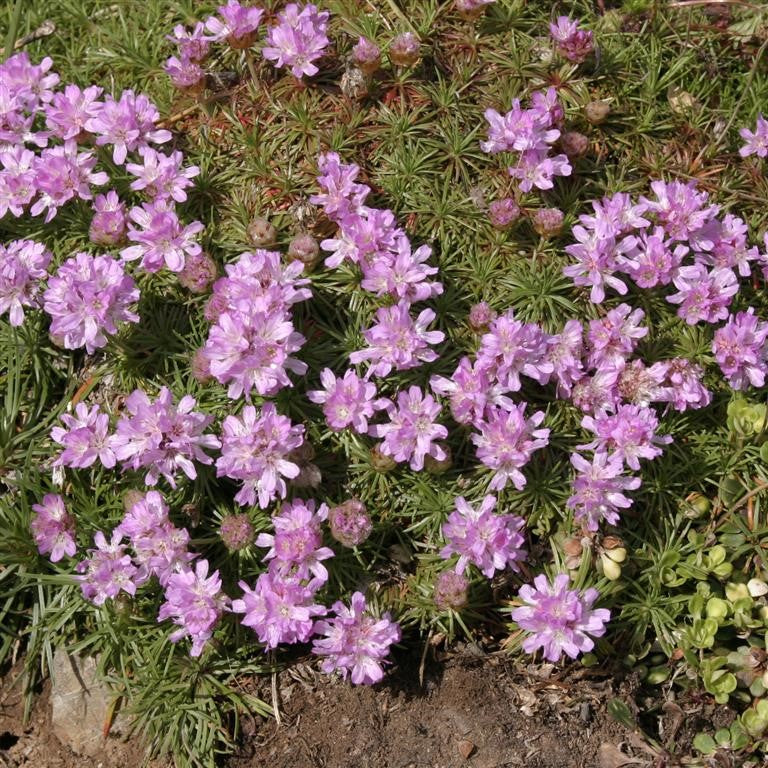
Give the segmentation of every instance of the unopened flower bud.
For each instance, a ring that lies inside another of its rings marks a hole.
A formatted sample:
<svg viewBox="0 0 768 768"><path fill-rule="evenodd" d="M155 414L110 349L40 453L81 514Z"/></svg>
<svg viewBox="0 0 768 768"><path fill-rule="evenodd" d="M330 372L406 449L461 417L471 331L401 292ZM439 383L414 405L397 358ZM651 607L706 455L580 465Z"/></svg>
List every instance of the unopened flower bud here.
<svg viewBox="0 0 768 768"><path fill-rule="evenodd" d="M193 377L199 384L207 384L211 382L213 378L210 372L210 368L209 361L202 347L195 350L190 363L190 369Z"/></svg>
<svg viewBox="0 0 768 768"><path fill-rule="evenodd" d="M247 234L252 245L258 248L266 248L272 245L276 242L277 232L274 226L265 218L258 217L252 220L247 228Z"/></svg>
<svg viewBox="0 0 768 768"><path fill-rule="evenodd" d="M376 44L364 37L360 37L352 51L351 60L364 74L371 75L381 66L381 52L379 48Z"/></svg>
<svg viewBox="0 0 768 768"><path fill-rule="evenodd" d="M377 444L372 448L370 453L371 463L375 470L382 473L390 471L396 467L397 463L392 457L381 452L380 445Z"/></svg>
<svg viewBox="0 0 768 768"><path fill-rule="evenodd" d="M473 331L477 333L486 333L491 322L496 318L497 314L486 302L481 302L472 306L469 313L469 324Z"/></svg>
<svg viewBox="0 0 768 768"><path fill-rule="evenodd" d="M445 455L444 458L439 460L429 455L425 456L424 463L424 468L427 473L436 476L445 473L452 465L452 456L450 447L444 443L438 443Z"/></svg>
<svg viewBox="0 0 768 768"><path fill-rule="evenodd" d="M293 260L297 260L305 264L308 268L313 266L318 262L320 252L317 240L308 233L304 233L295 237L289 245L288 252L288 257Z"/></svg>
<svg viewBox="0 0 768 768"><path fill-rule="evenodd" d="M607 118L611 110L610 104L606 101L597 100L588 103L583 110L587 121L594 125L603 123Z"/></svg>
<svg viewBox="0 0 768 768"><path fill-rule="evenodd" d="M454 6L459 15L466 19L471 20L478 18L483 12L485 6L494 0L454 0Z"/></svg>
<svg viewBox="0 0 768 768"><path fill-rule="evenodd" d="M420 41L414 34L407 32L398 35L390 41L389 50L389 57L392 64L400 66L412 66L419 60L420 48Z"/></svg>
<svg viewBox="0 0 768 768"><path fill-rule="evenodd" d="M135 505L143 501L145 497L145 493L136 489L128 489L123 496L123 509L127 512Z"/></svg>
<svg viewBox="0 0 768 768"><path fill-rule="evenodd" d="M434 601L437 607L441 610L445 610L452 609L456 610L466 605L468 589L468 580L462 575L450 570L441 572L436 581L434 589Z"/></svg>
<svg viewBox="0 0 768 768"><path fill-rule="evenodd" d="M488 214L490 222L495 228L502 230L508 228L520 215L520 207L513 198L504 198L491 202L488 208Z"/></svg>
<svg viewBox="0 0 768 768"><path fill-rule="evenodd" d="M89 232L89 238L94 244L107 246L118 245L125 240L127 229L126 211L125 204L121 202L115 191L110 191L103 195L97 195L93 201L94 215L91 221Z"/></svg>
<svg viewBox="0 0 768 768"><path fill-rule="evenodd" d="M583 544L581 539L577 537L568 537L563 543L563 551L565 555L565 561L566 567L570 570L575 570L580 566L583 550Z"/></svg>
<svg viewBox="0 0 768 768"><path fill-rule="evenodd" d="M201 294L207 291L217 276L217 268L215 262L204 250L197 254L188 255L186 259L184 268L178 274L179 283L193 294Z"/></svg>
<svg viewBox="0 0 768 768"><path fill-rule="evenodd" d="M331 508L328 514L328 520L332 537L349 548L358 546L367 539L372 530L372 523L364 504L359 499L350 499L342 504Z"/></svg>
<svg viewBox="0 0 768 768"><path fill-rule="evenodd" d="M255 540L254 529L249 517L246 513L238 513L224 516L221 521L219 532L222 541L230 551L236 551L241 550L249 546Z"/></svg>
<svg viewBox="0 0 768 768"><path fill-rule="evenodd" d="M344 96L352 101L361 101L368 95L369 91L368 79L361 69L353 67L344 72L340 81L340 89Z"/></svg>
<svg viewBox="0 0 768 768"><path fill-rule="evenodd" d="M582 157L587 154L589 147L589 140L587 136L578 132L570 131L563 134L560 139L560 145L563 151L569 158L573 159Z"/></svg>
<svg viewBox="0 0 768 768"><path fill-rule="evenodd" d="M615 581L621 577L621 566L610 558L606 552L600 555L600 563L603 573L608 580Z"/></svg>
<svg viewBox="0 0 768 768"><path fill-rule="evenodd" d="M540 209L536 211L532 221L535 231L540 235L544 237L553 236L559 234L563 226L564 216L563 212L556 208L549 208L547 209Z"/></svg>
<svg viewBox="0 0 768 768"><path fill-rule="evenodd" d="M684 514L691 519L698 519L709 514L711 510L711 501L706 497L699 493L693 492L687 496L682 506Z"/></svg>

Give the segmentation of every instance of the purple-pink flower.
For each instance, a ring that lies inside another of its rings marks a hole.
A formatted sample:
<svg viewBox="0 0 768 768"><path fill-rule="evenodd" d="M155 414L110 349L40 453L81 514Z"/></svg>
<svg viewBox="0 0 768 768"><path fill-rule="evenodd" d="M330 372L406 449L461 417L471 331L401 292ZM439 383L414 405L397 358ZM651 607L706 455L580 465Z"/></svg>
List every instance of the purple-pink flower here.
<svg viewBox="0 0 768 768"><path fill-rule="evenodd" d="M594 416L584 416L581 423L583 427L595 433L597 438L594 442L577 447L608 453L612 458L616 457L633 470L640 470L640 459L654 459L663 453L661 445L672 443L671 435L661 436L656 434L658 419L654 411L649 408L630 404L617 406L616 412L612 414L601 412Z"/></svg>
<svg viewBox="0 0 768 768"><path fill-rule="evenodd" d="M495 471L489 486L490 490L502 490L510 480L517 490L522 490L526 484L526 479L520 469L528 463L533 452L548 445L550 430L538 428L544 419L544 412L538 411L527 419L524 414L527 404L521 403L505 410L495 407L489 408L485 420L478 424L481 433L472 435L472 442L477 446L477 457L486 466Z"/></svg>
<svg viewBox="0 0 768 768"><path fill-rule="evenodd" d="M376 400L377 390L375 384L360 378L353 370L347 370L342 378L336 378L331 369L325 368L321 373L320 378L324 389L308 391L307 396L311 402L322 404L326 422L331 429L338 431L350 427L359 434L368 434L368 421L382 405L380 401Z"/></svg>
<svg viewBox="0 0 768 768"><path fill-rule="evenodd" d="M740 148L739 153L742 158L754 154L761 158L768 156L768 120L765 119L762 114L758 114L755 131L751 131L747 128L740 129L739 134L746 143Z"/></svg>
<svg viewBox="0 0 768 768"><path fill-rule="evenodd" d="M90 408L83 402L76 404L75 415L61 414L61 421L65 427L53 427L50 434L52 439L64 448L52 465L76 468L88 468L98 459L105 468L115 467L116 459L113 451L109 433L109 416L101 411L100 407L97 403Z"/></svg>
<svg viewBox="0 0 768 768"><path fill-rule="evenodd" d="M576 658L580 653L589 652L594 648L593 637L600 637L606 633L605 623L611 618L608 609L592 609L600 594L593 587L580 594L577 590L569 589L569 578L567 574L558 574L551 583L543 573L534 578L533 586L525 585L520 588L519 595L522 605L512 611L511 616L520 628L530 633L523 642L522 647L529 654L541 648L547 661L558 662L564 653L571 658Z"/></svg>
<svg viewBox="0 0 768 768"><path fill-rule="evenodd" d="M218 7L219 17L209 17L205 23L205 29L211 33L211 40L226 40L233 48L240 49L249 47L255 41L255 34L261 22L264 12L262 8L242 5L238 0L228 0L227 4Z"/></svg>
<svg viewBox="0 0 768 768"><path fill-rule="evenodd" d="M122 591L134 597L137 587L136 578L139 572L129 555L125 551L125 546L122 542L122 534L114 531L109 542L101 530L94 535L95 548L87 550L88 557L79 563L76 567L83 597L96 605L102 605L108 599L113 599Z"/></svg>
<svg viewBox="0 0 768 768"><path fill-rule="evenodd" d="M427 331L427 327L433 322L436 316L434 310L423 309L414 322L410 314L410 304L401 300L397 305L379 308L376 313L376 323L362 334L368 343L368 347L350 354L350 361L355 364L366 361L370 362L369 373L378 376L387 376L393 369L398 371L417 367L424 362L431 362L437 359L437 353L428 347L443 341L445 336L441 331Z"/></svg>
<svg viewBox="0 0 768 768"><path fill-rule="evenodd" d="M122 263L108 255L94 256L82 251L64 262L50 279L43 297L45 310L52 318L50 333L57 342L66 349L85 347L89 354L106 345L108 335L116 335L120 323L128 322L137 323L140 317L130 308L139 300L139 292L132 278L126 274Z"/></svg>
<svg viewBox="0 0 768 768"><path fill-rule="evenodd" d="M110 246L122 243L125 239L127 227L126 214L126 207L113 189L104 194L100 194L95 197L93 203L94 214L89 229L89 238L94 244Z"/></svg>
<svg viewBox="0 0 768 768"><path fill-rule="evenodd" d="M279 68L288 67L296 78L315 75L319 70L313 62L322 56L329 42L326 32L330 15L328 11L319 11L315 5L309 4L302 7L295 3L290 3L277 15L277 23L268 29L266 40L267 45L262 49L263 56Z"/></svg>
<svg viewBox="0 0 768 768"><path fill-rule="evenodd" d="M112 160L120 166L125 162L128 153L148 145L149 142L160 144L170 141L171 137L170 131L155 127L160 115L154 104L143 94L136 94L131 90L124 90L118 100L108 94L95 115L86 120L85 125L86 130L96 135L96 146L113 146Z"/></svg>
<svg viewBox="0 0 768 768"><path fill-rule="evenodd" d="M749 307L747 311L729 317L727 323L722 327L715 331L712 348L715 358L730 386L736 390L744 390L750 386L759 387L764 386L768 369L768 322L761 321L755 314L753 308Z"/></svg>
<svg viewBox="0 0 768 768"><path fill-rule="evenodd" d="M375 684L385 676L383 666L392 644L400 641L401 633L398 624L392 620L387 611L378 619L368 611L364 595L356 591L351 598L349 607L339 600L332 607L336 617L316 621L313 632L323 638L314 640L312 651L323 658L321 669L329 674L338 669L344 679L349 673L353 684Z"/></svg>
<svg viewBox="0 0 768 768"><path fill-rule="evenodd" d="M128 232L128 239L137 244L123 249L120 256L127 261L141 259L141 267L148 272L157 272L164 266L175 272L180 272L184 267L186 255L198 255L202 249L195 237L205 228L201 222L195 221L185 227L181 224L171 202L159 198L149 203L143 203L141 207L133 207L128 215L132 223Z"/></svg>
<svg viewBox="0 0 768 768"><path fill-rule="evenodd" d="M315 591L295 577L285 577L270 571L259 575L253 590L243 580L238 583L243 592L243 597L232 601L232 612L244 614L241 624L253 629L261 643L265 644L265 650L273 649L282 644L290 644L308 641L313 633L314 617L324 615L327 610L324 606L314 602Z"/></svg>
<svg viewBox="0 0 768 768"><path fill-rule="evenodd" d="M620 456L598 452L593 455L591 463L578 453L571 454L571 463L577 471L572 484L572 493L566 505L574 511L574 521L583 522L588 531L597 531L602 520L615 526L619 519L618 509L628 509L634 503L623 492L629 490L635 490L641 486L641 478L625 476L623 463Z"/></svg>
<svg viewBox="0 0 768 768"><path fill-rule="evenodd" d="M182 152L176 151L169 154L160 153L148 146L140 148L139 152L142 163L126 163L126 171L137 178L129 185L132 190L143 191L155 201L172 199L177 202L185 202L187 198L186 189L194 185L193 178L200 174L199 166L192 166L182 167L183 157Z"/></svg>
<svg viewBox="0 0 768 768"><path fill-rule="evenodd" d="M130 506L115 532L127 537L135 553L135 561L139 568L134 580L139 586L155 575L162 586L166 586L173 574L187 569L189 562L195 558L194 554L188 551L189 535L187 530L178 528L169 520L169 509L161 494L156 491L149 491Z"/></svg>
<svg viewBox="0 0 768 768"><path fill-rule="evenodd" d="M322 546L322 524L327 520L328 508L323 503L316 512L314 500L308 501L297 500L283 504L279 513L272 516L272 522L275 530L274 534L262 533L256 538L256 546L270 548L263 560L270 561L270 572L284 578L311 579L315 590L328 580L328 571L321 562L334 556L333 550Z"/></svg>
<svg viewBox="0 0 768 768"><path fill-rule="evenodd" d="M47 277L47 268L53 256L44 244L30 240L13 240L6 246L0 244L0 315L8 313L11 326L21 326L24 320L24 306L35 308L40 306L39 293L42 286L42 280Z"/></svg>
<svg viewBox="0 0 768 768"><path fill-rule="evenodd" d="M222 425L221 456L216 460L217 475L244 481L243 487L234 498L241 505L258 503L261 508L266 508L275 497L284 498L288 490L283 477L290 479L296 478L300 472L299 466L288 458L292 451L301 446L304 440L304 426L292 424L289 418L278 414L273 403L266 402L258 412L255 407L248 405L242 411L240 417L232 415L226 417Z"/></svg>
<svg viewBox="0 0 768 768"><path fill-rule="evenodd" d="M50 560L55 563L61 560L65 555L71 557L75 555L77 547L74 536L75 526L73 518L69 515L62 497L57 494L45 494L42 503L31 506L36 515L32 519L30 525L38 551L42 554L50 554Z"/></svg>
<svg viewBox="0 0 768 768"><path fill-rule="evenodd" d="M212 422L212 417L193 410L197 400L186 394L175 406L172 393L167 387L163 387L155 400L151 401L143 390L137 389L126 398L125 407L127 414L119 419L111 445L116 457L126 469L148 468L145 478L147 485L156 485L162 474L172 488L176 488L176 476L180 469L190 480L198 477L194 461L206 465L213 464L213 459L203 450L219 448L221 444L215 436L203 432Z"/></svg>
<svg viewBox="0 0 768 768"><path fill-rule="evenodd" d="M187 636L192 640L190 654L193 658L200 656L205 645L212 635L215 627L228 603L228 598L222 592L222 585L218 570L208 576L209 564L207 560L198 560L194 570L188 569L170 575L165 590L165 600L158 614L158 622L169 618L179 627L168 638L175 643Z"/></svg>
<svg viewBox="0 0 768 768"><path fill-rule="evenodd" d="M594 51L593 36L591 31L580 29L578 21L574 21L566 16L559 16L556 23L550 23L549 28L550 34L560 53L571 62L578 63L582 62Z"/></svg>
<svg viewBox="0 0 768 768"><path fill-rule="evenodd" d="M703 321L711 323L726 319L728 315L728 308L734 295L739 291L738 281L733 271L728 268L715 268L710 271L702 264L679 267L673 282L679 293L668 296L667 301L680 305L677 314L690 325Z"/></svg>
<svg viewBox="0 0 768 768"><path fill-rule="evenodd" d="M439 462L446 457L444 449L438 445L435 441L448 437L448 429L434 422L439 415L441 408L431 395L424 393L418 386L412 386L406 391L401 391L397 394L396 405L389 400L385 407L390 420L387 424L370 426L369 433L373 436L383 438L383 442L378 446L382 454L390 456L398 462L409 461L411 469L418 471L423 469L425 457L430 456Z"/></svg>
<svg viewBox="0 0 768 768"><path fill-rule="evenodd" d="M456 573L463 574L469 564L474 564L489 579L497 572L509 567L516 572L520 571L519 563L526 560L525 539L521 532L524 528L524 520L519 516L494 513L497 501L494 495L486 495L478 508L473 508L462 496L455 499L456 507L442 527L442 533L447 543L440 553L441 558L448 559L454 554L460 555L455 567Z"/></svg>

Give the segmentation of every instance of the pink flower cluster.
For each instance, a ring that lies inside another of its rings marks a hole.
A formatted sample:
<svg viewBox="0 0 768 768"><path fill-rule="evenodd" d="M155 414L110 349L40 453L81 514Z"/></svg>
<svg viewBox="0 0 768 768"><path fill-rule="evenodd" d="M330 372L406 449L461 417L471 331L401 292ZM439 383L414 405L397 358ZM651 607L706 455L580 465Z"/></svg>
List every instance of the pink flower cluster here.
<svg viewBox="0 0 768 768"><path fill-rule="evenodd" d="M356 181L361 169L355 164L342 164L336 152L320 155L318 182L322 191L310 198L311 202L322 207L327 215L339 227L336 237L321 241L321 247L332 254L325 260L326 266L336 267L345 262L356 265L362 272L362 287L378 296L390 296L396 303L376 311L376 324L362 333L369 347L350 355L352 363L369 362L369 375L386 376L393 370L405 370L436 359L437 354L428 347L443 341L443 332L426 330L435 318L435 313L428 309L422 310L415 321L411 314L411 303L426 300L443 292L442 284L428 279L437 273L437 268L425 265L432 249L424 245L414 251L406 234L398 225L391 211L366 206L365 201L370 191L369 187Z"/></svg>
<svg viewBox="0 0 768 768"><path fill-rule="evenodd" d="M284 643L306 642L314 632L314 617L324 615L326 608L314 601L316 593L328 581L328 571L321 563L335 554L330 548L322 546L322 524L327 519L328 509L323 503L315 512L315 501L297 501L283 504L281 511L272 517L274 533L260 533L255 545L270 548L264 559L269 562L268 571L260 575L253 589L244 582L240 582L244 598L233 601L233 611L245 614L242 624L253 629L267 650Z"/></svg>
<svg viewBox="0 0 768 768"><path fill-rule="evenodd" d="M392 645L401 639L400 627L392 619L387 611L378 619L368 609L364 595L356 591L351 598L349 607L339 600L331 608L337 616L315 622L314 634L325 636L313 642L313 653L323 657L321 667L326 674L338 670L344 678L349 674L354 684L374 684L380 681L384 676L383 664Z"/></svg>
<svg viewBox="0 0 768 768"><path fill-rule="evenodd" d="M145 96L126 89L116 98L95 85L84 89L71 84L58 91L59 76L49 71L53 63L49 57L34 66L26 53L15 54L0 66L0 97L4 105L0 127L0 216L43 215L49 223L68 202L75 199L93 201L95 213L90 237L98 244L113 245L122 242L126 228L125 206L113 191L94 197L94 188L108 183L109 174L97 168L98 156L82 146L110 147L113 162L137 178L130 186L149 200L131 210L128 238L136 243L121 252L123 260L141 259L142 267L153 272L165 265L176 272L182 269L185 255L200 252L195 237L204 227L198 222L182 226L173 206L187 199L186 190L200 170L195 166L183 167L181 152L161 153L151 146L169 142L172 133L157 126L160 116L154 104ZM24 279L19 270L4 269L6 260L12 264L15 258L0 254L1 273L18 291ZM27 279L42 279L41 266L34 264L38 272L27 275ZM136 152L142 162L126 162ZM7 289L0 281L0 302ZM39 150L39 155L26 147L31 144ZM16 308L14 322L21 316Z"/></svg>
<svg viewBox="0 0 768 768"><path fill-rule="evenodd" d="M188 395L184 396L176 406L173 402L173 395L167 387L163 387L155 400L151 401L143 390L137 389L124 401L127 414L119 418L111 443L116 458L123 463L123 469L148 469L145 479L146 485L156 485L161 474L172 488L176 488L176 475L180 469L189 479L195 479L197 474L194 462L206 465L212 464L213 460L203 449L217 449L222 445L215 436L203 432L213 421L212 417L193 410L197 400Z"/></svg>
<svg viewBox="0 0 768 768"><path fill-rule="evenodd" d="M521 192L529 192L535 187L541 191L553 188L555 176L569 176L573 170L565 154L551 155L552 145L560 138L564 112L559 102L555 88L551 87L546 90L534 92L532 96L532 108L523 109L519 99L514 99L511 110L503 115L493 109L487 109L484 114L489 125L488 140L481 143L482 151L491 154L514 152L519 155L517 164L508 168L509 174L518 181Z"/></svg>
<svg viewBox="0 0 768 768"><path fill-rule="evenodd" d="M117 334L119 323L139 321L139 316L129 308L139 300L139 292L133 279L126 274L122 263L107 255L96 256L81 252L66 260L48 282L48 287L43 296L45 310L51 317L50 333L55 341L66 349L84 348L90 354L107 344L107 335Z"/></svg>
<svg viewBox="0 0 768 768"><path fill-rule="evenodd" d="M32 509L36 513L31 522L31 528L36 545L40 554L49 554L51 562L58 562L65 556L73 557L76 552L76 544L74 536L75 528L74 520L67 511L62 497L57 494L45 494L42 503L33 505Z"/></svg>
<svg viewBox="0 0 768 768"><path fill-rule="evenodd" d="M124 469L148 469L145 480L148 485L156 485L161 474L174 489L179 469L192 480L197 476L194 462L212 465L213 459L203 450L220 448L221 442L213 435L204 433L213 418L193 410L196 400L187 394L175 406L172 393L164 386L155 400L151 401L143 390L138 389L126 398L124 414L118 419L114 434L109 435L109 417L96 405L89 407L83 403L77 404L74 416L65 413L61 418L64 427L55 426L51 432L52 439L64 448L53 465L75 468L88 468L98 459L105 468L112 468L121 460Z"/></svg>
<svg viewBox="0 0 768 768"><path fill-rule="evenodd" d="M221 455L216 462L217 475L243 481L243 486L234 499L242 505L257 504L264 509L276 498L284 498L288 490L284 478L293 479L299 475L301 469L291 458L291 453L302 445L304 440L304 426L292 424L289 418L278 414L273 403L267 401L258 412L254 406L246 405L240 416L230 415L225 418L222 425Z"/></svg>
<svg viewBox="0 0 768 768"><path fill-rule="evenodd" d="M566 16L560 16L555 23L551 23L549 27L551 39L555 42L558 52L571 62L581 63L594 51L593 35L591 31L580 29L578 21L573 20Z"/></svg>
<svg viewBox="0 0 768 768"><path fill-rule="evenodd" d="M520 572L519 563L528 558L524 547L525 541L521 532L524 528L524 520L518 516L493 513L497 502L496 496L486 494L478 509L473 508L462 496L455 499L456 508L442 527L442 533L448 544L440 551L441 558L448 559L454 554L460 555L455 567L455 573L463 574L470 563L474 565L488 578L509 566L514 572Z"/></svg>
<svg viewBox="0 0 768 768"><path fill-rule="evenodd" d="M83 597L98 606L117 596L122 591L134 597L139 588L155 576L164 589L165 601L158 612L158 621L169 619L178 627L168 638L174 643L188 636L192 641L190 653L193 657L199 656L229 603L221 588L221 581L218 571L208 576L209 564L207 560L198 560L193 569L190 564L196 555L188 551L189 535L186 529L179 529L169 520L169 509L160 492L150 491L139 496L128 508L122 521L113 531L109 541L101 530L94 535L95 548L88 550L87 557L77 565ZM122 543L127 536L128 543Z"/></svg>
<svg viewBox="0 0 768 768"><path fill-rule="evenodd" d="M522 605L512 611L511 616L521 629L529 633L522 645L525 651L532 654L541 648L546 659L552 662L558 662L564 653L571 658L576 658L580 653L592 651L594 645L593 637L600 637L606 633L605 623L610 619L610 612L605 609L596 609L592 607L599 595L596 589L591 588L580 594L576 589L569 589L569 578L567 574L558 574L551 583L543 573L534 578L533 586L525 585L518 591Z"/></svg>
<svg viewBox="0 0 768 768"><path fill-rule="evenodd" d="M165 65L165 69L175 87L182 89L196 89L204 86L206 75L201 65L208 56L210 43L224 41L234 50L247 50L255 44L265 10L258 7L244 5L236 0L228 0L226 4L218 7L218 15L209 17L204 23L198 23L191 31L179 25L167 39L176 44L179 56L170 56ZM321 11L313 4L301 5L289 2L277 16L275 23L268 28L262 55L278 68L288 68L296 78L301 79L304 75L313 76L319 71L314 62L322 56L330 42L326 34L330 15L328 11Z"/></svg>
<svg viewBox="0 0 768 768"><path fill-rule="evenodd" d="M261 396L274 396L282 387L291 386L287 371L302 375L307 371L306 364L291 356L303 346L306 339L293 328L291 305L311 297L307 279L300 277L304 266L297 260L283 267L278 252L259 250L243 253L235 263L225 267L226 275L215 282L205 315L213 322L202 354L213 377L222 384L228 384L228 396L234 399L244 396L249 401L253 389Z"/></svg>
<svg viewBox="0 0 768 768"><path fill-rule="evenodd" d="M8 313L10 324L18 327L24 323L24 307L38 308L41 304L39 298L41 283L47 276L47 268L51 261L52 255L43 244L30 240L14 240L6 246L0 244L0 315Z"/></svg>
<svg viewBox="0 0 768 768"><path fill-rule="evenodd" d="M677 314L691 325L701 321L713 323L726 318L731 300L738 290L738 276L746 277L751 274L751 262L760 260L759 250L747 244L747 226L743 220L730 214L718 218L719 206L709 204L707 192L697 191L695 183L653 181L650 186L656 198L641 197L638 203L633 203L629 195L622 192L592 203L594 215L581 215L572 232L578 242L565 249L576 261L563 270L577 285L590 288L590 301L600 303L605 299L607 286L624 296L628 291L625 274L642 288L673 284L677 292L666 297L669 302L679 305Z"/></svg>

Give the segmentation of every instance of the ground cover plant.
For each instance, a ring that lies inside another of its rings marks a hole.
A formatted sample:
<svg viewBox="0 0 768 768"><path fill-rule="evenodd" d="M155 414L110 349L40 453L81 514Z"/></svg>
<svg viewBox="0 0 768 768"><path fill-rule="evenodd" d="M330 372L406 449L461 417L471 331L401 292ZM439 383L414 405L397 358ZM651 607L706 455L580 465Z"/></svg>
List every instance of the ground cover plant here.
<svg viewBox="0 0 768 768"><path fill-rule="evenodd" d="M766 200L768 13L750 4L453 2L203 3L61 3L14 3L0 73L0 314L0 484L0 664L25 652L28 689L50 668L56 645L94 655L152 754L170 754L179 765L209 764L232 748L244 712L271 713L273 704L243 684L302 655L353 685L378 684L397 659L461 636L482 637L517 658L627 668L667 692L699 690L740 713L728 727L698 735L695 759L755 763L768 740L767 403L768 358Z"/></svg>

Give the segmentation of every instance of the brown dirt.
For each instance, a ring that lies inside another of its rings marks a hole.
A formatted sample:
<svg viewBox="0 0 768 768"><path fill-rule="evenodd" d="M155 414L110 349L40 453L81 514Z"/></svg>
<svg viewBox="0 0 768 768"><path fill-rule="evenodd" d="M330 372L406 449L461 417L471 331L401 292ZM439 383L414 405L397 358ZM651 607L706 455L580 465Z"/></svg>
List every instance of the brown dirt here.
<svg viewBox="0 0 768 768"><path fill-rule="evenodd" d="M693 734L715 720L730 720L734 715L724 707L712 708L710 698L669 701L646 699L629 677L617 677L599 669L584 669L574 663L563 672L548 665L514 668L507 655L485 654L474 646L466 646L446 660L427 664L421 684L418 669L401 662L378 687L354 686L320 674L314 661L297 662L276 676L281 721L245 718L240 752L227 762L229 768L618 768L627 765L649 768L672 768L689 749ZM133 768L143 764L143 752L138 742L108 739L97 759L78 756L60 744L50 731L49 684L38 695L28 726L22 724L23 701L13 671L0 680L0 768ZM667 746L669 752L650 746L648 739L616 722L607 712L608 702L618 697L634 709L636 699L657 715L642 718L646 734ZM269 679L253 680L257 693L271 702ZM152 768L168 768L165 762L153 761Z"/></svg>
<svg viewBox="0 0 768 768"><path fill-rule="evenodd" d="M46 681L36 697L29 721L25 726L23 721L24 701L20 683L21 662L0 679L0 768L105 768L113 766L123 768L137 768L143 764L143 749L134 742L123 742L112 738L105 740L103 751L95 758L79 755L61 744L51 731L50 681ZM160 763L153 762L153 768L170 768Z"/></svg>
<svg viewBox="0 0 768 768"><path fill-rule="evenodd" d="M299 665L281 674L290 680L280 685L282 725L266 721L246 740L241 754L232 761L231 768L469 768L575 768L620 765L601 760L601 745L614 746L618 755L629 732L607 715L606 704L614 695L612 678L598 671L577 668L568 678L559 678L548 665L515 672L504 655L473 658L469 652L428 668L420 686L417 670L400 669L377 687L354 687L337 680L318 677L311 665ZM637 765L651 765L652 759L640 749Z"/></svg>

